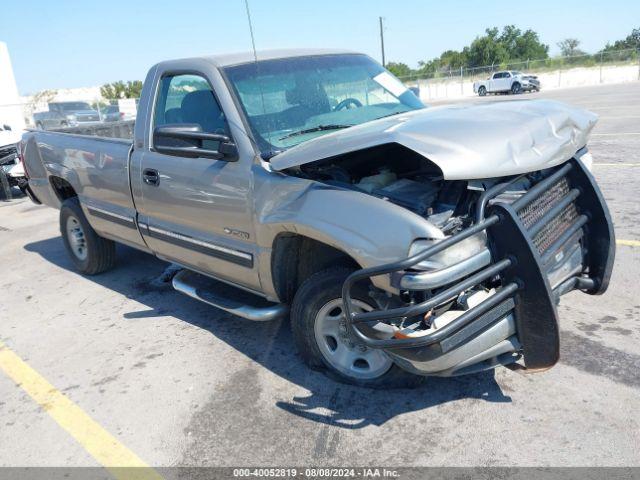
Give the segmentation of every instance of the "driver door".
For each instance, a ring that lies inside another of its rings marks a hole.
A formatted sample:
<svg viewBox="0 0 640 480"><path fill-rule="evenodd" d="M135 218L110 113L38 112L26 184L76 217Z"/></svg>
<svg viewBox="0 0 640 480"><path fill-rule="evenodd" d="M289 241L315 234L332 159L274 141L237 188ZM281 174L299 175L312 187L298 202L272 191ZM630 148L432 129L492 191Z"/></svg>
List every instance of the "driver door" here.
<svg viewBox="0 0 640 480"><path fill-rule="evenodd" d="M499 91L500 89L500 84L502 73L498 72L493 74L490 81L489 82L489 86L488 91L493 92Z"/></svg>
<svg viewBox="0 0 640 480"><path fill-rule="evenodd" d="M500 81L500 86L499 90L502 91L506 91L510 89L511 78L511 74L508 72L503 72Z"/></svg>
<svg viewBox="0 0 640 480"><path fill-rule="evenodd" d="M159 256L197 271L253 289L259 288L256 264L256 248L251 204L251 158L240 158L235 161L163 153L153 146L157 140L152 138L150 148L133 152L135 190L140 229L147 245ZM204 75L166 72L159 77L150 129L162 126L199 125L203 132L230 135L226 119L209 82ZM203 148L217 151L219 142L207 141Z"/></svg>

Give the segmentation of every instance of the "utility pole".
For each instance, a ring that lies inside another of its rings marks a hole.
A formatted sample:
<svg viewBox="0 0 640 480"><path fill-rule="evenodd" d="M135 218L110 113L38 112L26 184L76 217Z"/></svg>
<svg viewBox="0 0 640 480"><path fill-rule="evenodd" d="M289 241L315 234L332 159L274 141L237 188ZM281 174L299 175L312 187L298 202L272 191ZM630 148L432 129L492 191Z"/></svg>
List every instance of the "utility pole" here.
<svg viewBox="0 0 640 480"><path fill-rule="evenodd" d="M383 67L386 66L385 55L384 37L383 28L383 17L379 17L380 38L381 43L382 63Z"/></svg>

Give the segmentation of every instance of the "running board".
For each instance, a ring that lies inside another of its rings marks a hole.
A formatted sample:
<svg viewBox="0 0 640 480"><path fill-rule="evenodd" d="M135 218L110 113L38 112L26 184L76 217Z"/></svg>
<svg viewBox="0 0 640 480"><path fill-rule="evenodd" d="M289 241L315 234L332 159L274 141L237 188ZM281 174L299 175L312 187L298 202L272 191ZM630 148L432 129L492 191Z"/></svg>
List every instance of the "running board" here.
<svg viewBox="0 0 640 480"><path fill-rule="evenodd" d="M290 310L286 304L276 304L249 292L203 275L184 269L179 272L173 277L172 284L174 289L195 299L230 313L252 321L270 321L286 316Z"/></svg>

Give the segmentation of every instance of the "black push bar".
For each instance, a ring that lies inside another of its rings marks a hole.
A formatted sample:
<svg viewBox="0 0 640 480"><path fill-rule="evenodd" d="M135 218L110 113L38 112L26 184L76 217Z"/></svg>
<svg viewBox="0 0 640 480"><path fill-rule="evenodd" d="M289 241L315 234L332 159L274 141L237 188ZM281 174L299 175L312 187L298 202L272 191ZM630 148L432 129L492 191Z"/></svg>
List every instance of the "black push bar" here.
<svg viewBox="0 0 640 480"><path fill-rule="evenodd" d="M497 290L493 295L478 305L466 311L449 323L436 331L415 337L396 337L389 339L377 339L364 334L356 325L384 322L395 319L397 324L408 318L424 314L441 304L454 298L466 290L497 275L507 269L515 265L515 258L508 256L504 258L420 303L392 309L354 313L352 307L351 288L359 281L373 277L405 270L460 242L497 224L502 220L498 213L485 218L485 212L490 200L506 190L527 174L521 174L494 186L485 191L478 200L476 208L474 225L433 245L420 252L402 260L382 265L358 270L347 277L342 287L342 299L347 329L367 346L374 348L406 348L426 346L439 342L466 326L474 320L490 311L515 294L522 286L519 280L510 281ZM569 162L535 185L522 196L509 205L509 209L514 215L545 192L573 168L573 162ZM580 188L573 188L527 230L520 222L518 228L526 230L530 238L542 230L549 220L558 215L581 194ZM567 230L554 243L542 257L543 263L554 250L559 247L584 226L588 219L586 215L580 215ZM577 281L570 286L578 285Z"/></svg>

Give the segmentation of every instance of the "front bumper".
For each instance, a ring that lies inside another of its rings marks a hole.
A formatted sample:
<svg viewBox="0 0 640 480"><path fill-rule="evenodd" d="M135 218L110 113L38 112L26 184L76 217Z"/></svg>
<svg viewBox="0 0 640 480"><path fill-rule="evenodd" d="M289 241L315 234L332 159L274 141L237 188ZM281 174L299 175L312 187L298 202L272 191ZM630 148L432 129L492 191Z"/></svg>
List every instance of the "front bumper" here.
<svg viewBox="0 0 640 480"><path fill-rule="evenodd" d="M528 82L523 82L521 85L521 89L525 91L538 90L540 90L540 82L538 81L526 81Z"/></svg>
<svg viewBox="0 0 640 480"><path fill-rule="evenodd" d="M525 368L542 369L552 367L559 359L559 334L557 304L561 296L576 288L588 294L601 294L607 289L615 255L615 239L610 215L601 193L593 178L580 161L573 159L554 171L516 200L502 200L500 194L521 177L496 186L484 193L479 202L474 225L405 260L354 272L343 284L343 303L347 326L354 337L368 347L384 349L402 368L423 375L458 375L523 360ZM431 272L416 274L406 270L445 249L481 231L487 231L490 259L486 262L486 255L457 270L446 288L430 290L425 301L389 309L358 313L352 313L350 291L355 283L377 275L389 274L406 290L427 290ZM381 323L399 325L406 319L419 318L445 302L487 280L499 285L494 293L441 327L410 335L382 336L366 326Z"/></svg>

